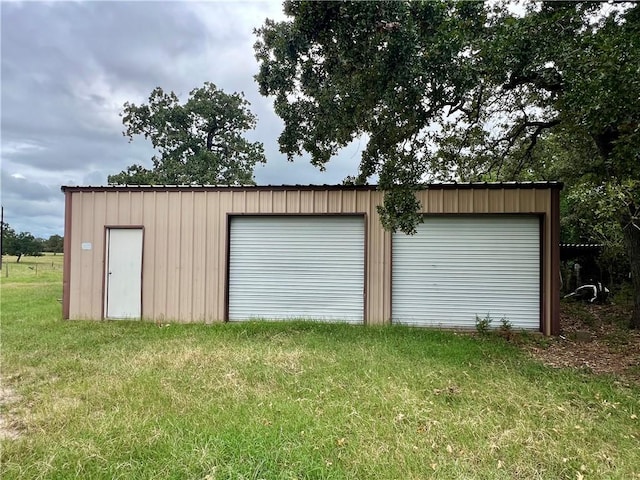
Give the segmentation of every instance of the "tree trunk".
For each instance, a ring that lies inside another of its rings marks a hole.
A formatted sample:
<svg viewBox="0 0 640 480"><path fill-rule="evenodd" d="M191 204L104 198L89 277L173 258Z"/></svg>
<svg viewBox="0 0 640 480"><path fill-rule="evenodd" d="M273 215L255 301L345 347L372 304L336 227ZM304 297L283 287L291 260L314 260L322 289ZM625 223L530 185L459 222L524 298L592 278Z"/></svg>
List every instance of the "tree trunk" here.
<svg viewBox="0 0 640 480"><path fill-rule="evenodd" d="M18 254L17 257L16 263L19 263L20 259L22 255L23 254Z"/></svg>
<svg viewBox="0 0 640 480"><path fill-rule="evenodd" d="M624 241L630 264L630 270L633 289L633 294L634 308L630 324L630 328L635 329L640 329L640 228L630 221L623 227Z"/></svg>

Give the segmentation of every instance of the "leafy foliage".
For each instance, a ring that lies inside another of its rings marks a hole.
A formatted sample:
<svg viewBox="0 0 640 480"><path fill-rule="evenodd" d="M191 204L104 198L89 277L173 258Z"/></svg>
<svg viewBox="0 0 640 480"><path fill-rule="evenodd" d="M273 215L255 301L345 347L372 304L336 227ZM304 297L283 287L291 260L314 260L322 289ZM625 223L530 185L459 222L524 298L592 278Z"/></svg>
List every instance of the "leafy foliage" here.
<svg viewBox="0 0 640 480"><path fill-rule="evenodd" d="M392 217L406 212L408 221L391 226L410 225L412 202L406 200L415 185L426 179L495 180L530 178L538 172L533 157L547 131L562 129L580 149L597 153L588 160L593 174L626 177L637 173L638 132L640 51L638 47L640 6L608 10L593 2L548 2L528 4L525 15L512 14L505 4L494 5L477 2L284 2L284 9L290 20L277 23L269 20L257 32L256 55L261 65L257 78L262 94L274 97L276 111L286 123L279 140L282 151L291 157L306 151L312 155L312 163L322 168L340 148L359 136L369 137L356 182L363 183L377 174L382 190L398 190L386 209ZM619 88L623 79L628 88Z"/></svg>
<svg viewBox="0 0 640 480"><path fill-rule="evenodd" d="M59 253L63 253L64 238L59 235L51 235L48 239L44 241L43 248L45 251L55 253L53 254Z"/></svg>
<svg viewBox="0 0 640 480"><path fill-rule="evenodd" d="M15 230L5 223L3 226L2 235L2 255L13 255L17 257L16 262L19 262L22 256L38 256L42 254L42 243L37 240L30 232L24 232L16 233Z"/></svg>
<svg viewBox="0 0 640 480"><path fill-rule="evenodd" d="M485 336L489 334L493 320L488 313L487 316L481 318L477 314L476 317L475 324L477 333L483 336Z"/></svg>
<svg viewBox="0 0 640 480"><path fill-rule="evenodd" d="M151 140L153 147L159 151L159 156L152 157L153 169L148 169L140 165L133 165L118 174L109 176L109 183L124 184L252 184L255 164L265 162L263 146L260 142L250 142L243 136L245 132L255 127L256 118L248 108L249 104L241 93L227 94L208 81L203 87L192 90L186 103L182 105L174 92L165 93L159 86L151 93L148 104L137 105L128 102L124 104L123 123L127 129L122 133L131 140L137 134Z"/></svg>

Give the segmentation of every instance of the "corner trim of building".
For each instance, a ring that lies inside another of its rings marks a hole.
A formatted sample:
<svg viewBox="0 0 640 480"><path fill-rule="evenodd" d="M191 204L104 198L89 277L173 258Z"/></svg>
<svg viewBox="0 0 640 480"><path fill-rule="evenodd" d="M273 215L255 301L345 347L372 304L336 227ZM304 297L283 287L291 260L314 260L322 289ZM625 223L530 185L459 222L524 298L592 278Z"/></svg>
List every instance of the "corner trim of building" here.
<svg viewBox="0 0 640 480"><path fill-rule="evenodd" d="M71 260L71 249L72 239L71 235L72 211L72 191L67 190L65 193L65 220L64 229L63 252L64 257L63 262L63 286L62 309L62 317L66 320L70 318L70 292Z"/></svg>
<svg viewBox="0 0 640 480"><path fill-rule="evenodd" d="M551 307L550 332L544 332L548 335L560 335L560 189L553 189L551 192L551 250L550 254L551 258L551 291L548 293L551 295L550 302Z"/></svg>

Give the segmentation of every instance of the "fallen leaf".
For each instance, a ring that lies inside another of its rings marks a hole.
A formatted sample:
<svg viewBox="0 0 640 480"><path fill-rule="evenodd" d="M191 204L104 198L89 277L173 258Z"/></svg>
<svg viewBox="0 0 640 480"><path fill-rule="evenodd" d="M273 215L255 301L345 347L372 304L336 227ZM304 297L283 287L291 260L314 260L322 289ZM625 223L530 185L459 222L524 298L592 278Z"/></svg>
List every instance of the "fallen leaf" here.
<svg viewBox="0 0 640 480"><path fill-rule="evenodd" d="M451 445L447 445L446 449L448 453L452 453L453 451L453 449Z"/></svg>

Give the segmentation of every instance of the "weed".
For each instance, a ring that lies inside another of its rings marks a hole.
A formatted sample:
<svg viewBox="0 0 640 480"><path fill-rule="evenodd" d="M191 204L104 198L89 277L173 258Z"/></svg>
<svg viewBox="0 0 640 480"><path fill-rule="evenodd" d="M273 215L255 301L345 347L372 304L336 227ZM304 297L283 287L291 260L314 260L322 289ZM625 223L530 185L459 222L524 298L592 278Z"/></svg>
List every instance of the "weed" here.
<svg viewBox="0 0 640 480"><path fill-rule="evenodd" d="M482 318L476 314L476 318L475 325L477 333L481 335L481 336L485 336L489 334L493 320L489 314Z"/></svg>
<svg viewBox="0 0 640 480"><path fill-rule="evenodd" d="M500 325L498 333L502 337L510 341L514 337L514 333L511 322L507 318L506 316L503 316L500 321Z"/></svg>

